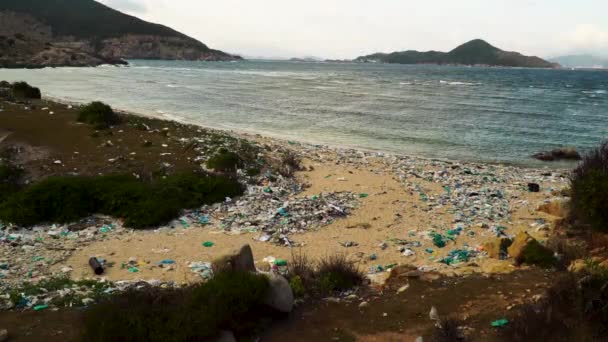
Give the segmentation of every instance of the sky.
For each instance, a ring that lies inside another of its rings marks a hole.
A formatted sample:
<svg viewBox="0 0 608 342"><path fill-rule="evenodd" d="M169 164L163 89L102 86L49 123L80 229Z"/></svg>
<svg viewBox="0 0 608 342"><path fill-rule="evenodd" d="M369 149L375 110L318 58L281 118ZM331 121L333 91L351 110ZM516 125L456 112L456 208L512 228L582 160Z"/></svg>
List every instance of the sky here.
<svg viewBox="0 0 608 342"><path fill-rule="evenodd" d="M448 51L469 40L481 38L502 49L546 58L565 54L588 53L608 58L608 0L329 0L97 0L111 7L146 20L166 25L195 38L216 49L252 57L292 57L313 56L336 59L349 59L376 52L387 52L407 50L429 50Z"/></svg>

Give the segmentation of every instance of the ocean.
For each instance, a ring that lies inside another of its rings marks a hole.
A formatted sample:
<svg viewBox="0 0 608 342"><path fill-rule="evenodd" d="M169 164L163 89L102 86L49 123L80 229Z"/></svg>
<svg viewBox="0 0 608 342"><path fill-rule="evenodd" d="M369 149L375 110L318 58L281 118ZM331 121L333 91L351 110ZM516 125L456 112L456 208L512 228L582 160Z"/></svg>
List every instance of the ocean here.
<svg viewBox="0 0 608 342"><path fill-rule="evenodd" d="M533 160L531 154L569 145L584 152L608 137L608 71L519 69L445 66L423 66L371 64L313 63L273 61L206 62L134 60L130 67L68 68L33 70L0 70L0 79L12 81L23 80L40 87L46 96L77 102L100 100L120 109L222 129L242 131L307 142L455 160L506 163L527 166L561 166L566 164L548 164Z"/></svg>

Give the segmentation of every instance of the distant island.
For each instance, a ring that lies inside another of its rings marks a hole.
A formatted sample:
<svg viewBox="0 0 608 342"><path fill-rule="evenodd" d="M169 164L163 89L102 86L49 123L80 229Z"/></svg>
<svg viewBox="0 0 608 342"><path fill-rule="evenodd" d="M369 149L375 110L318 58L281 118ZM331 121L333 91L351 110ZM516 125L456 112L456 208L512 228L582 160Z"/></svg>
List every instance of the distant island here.
<svg viewBox="0 0 608 342"><path fill-rule="evenodd" d="M435 51L421 52L411 50L409 51L387 53L377 53L370 55L358 57L355 62L378 63L417 64L481 65L490 66L519 67L544 68L558 68L559 64L549 62L538 57L529 57L516 52L512 52L504 51L480 39L476 39L462 45L447 53Z"/></svg>
<svg viewBox="0 0 608 342"><path fill-rule="evenodd" d="M558 63L563 66L570 68L579 68L602 69L608 69L608 59L604 59L599 57L594 56L585 54L579 55L572 55L556 57L549 59L553 62Z"/></svg>
<svg viewBox="0 0 608 342"><path fill-rule="evenodd" d="M102 64L126 64L125 59L201 60L210 61L224 61L237 60L242 58L212 49L195 39L162 25L150 23L115 10L93 0L1 0L0 5L0 68L30 68L72 66L96 66Z"/></svg>

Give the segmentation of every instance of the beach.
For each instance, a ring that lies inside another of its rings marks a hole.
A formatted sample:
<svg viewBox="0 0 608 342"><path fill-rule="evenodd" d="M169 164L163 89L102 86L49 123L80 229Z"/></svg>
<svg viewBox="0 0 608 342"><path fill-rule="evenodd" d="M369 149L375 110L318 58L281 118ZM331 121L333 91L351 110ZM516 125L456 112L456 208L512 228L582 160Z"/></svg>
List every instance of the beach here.
<svg viewBox="0 0 608 342"><path fill-rule="evenodd" d="M182 217L166 226L151 230L134 230L123 227L121 221L113 218L92 219L90 226L80 224L77 230L69 225L42 225L26 231L16 227L5 227L3 239L19 235L17 246L3 243L3 262L21 261L5 275L5 282L19 282L29 275L32 280L66 273L74 279L95 278L88 264L89 257L96 256L112 264L101 277L112 281L139 280L184 283L200 281L200 276L190 267L193 263L210 262L246 244L251 244L258 269L268 268L268 257L290 260L293 253L302 253L316 260L335 252L346 255L374 279L386 274L387 266L414 265L424 272L436 272L450 276L475 273L505 273L515 270L512 261L488 257L483 245L503 233L512 237L525 230L540 241L548 240L557 217L538 210L542 205L562 200L561 192L568 184L566 170L520 168L495 164L463 163L298 143L259 136L213 131L214 135L235 135L239 139L246 139L268 151L289 150L303 159L303 167L292 180L250 184L243 196L224 203L203 207L195 213L187 210ZM205 152L184 149L190 140L205 136L208 129L171 122L148 119L162 134L148 132L133 134L131 125L121 125L106 132L104 137L91 137L90 129L73 121L74 110L71 105L44 101L33 109L3 104L3 115L19 112L6 127L12 132L3 144L21 144L26 168L34 170L34 178L73 173L88 175L131 171L156 166L182 170L199 168ZM323 211L329 206L343 206L344 215L326 216L311 211ZM445 262L452 251L469 251L467 261ZM122 266L131 260L137 263L139 272L130 272ZM283 224L274 218L285 209L289 224ZM440 234L446 243L441 248L433 239L434 234ZM528 183L540 184L540 192L529 192ZM159 264L160 260L174 260L170 268ZM141 147L144 140L154 142L152 147ZM56 134L65 131L63 124L70 127L69 134ZM204 241L214 242L212 247L202 247ZM202 215L209 219L203 224L198 220ZM317 199L328 199L315 207Z"/></svg>

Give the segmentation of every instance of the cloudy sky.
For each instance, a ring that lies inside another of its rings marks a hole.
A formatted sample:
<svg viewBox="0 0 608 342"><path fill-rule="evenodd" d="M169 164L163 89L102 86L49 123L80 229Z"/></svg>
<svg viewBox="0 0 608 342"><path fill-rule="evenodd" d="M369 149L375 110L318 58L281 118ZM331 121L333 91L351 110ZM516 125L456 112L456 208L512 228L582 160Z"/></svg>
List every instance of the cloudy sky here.
<svg viewBox="0 0 608 342"><path fill-rule="evenodd" d="M413 49L446 51L468 40L482 38L501 48L544 57L570 53L591 53L608 57L608 0L331 0L98 0L109 6L150 21L164 24L198 39L213 48L249 56L283 57L316 56L327 58L352 58L369 53Z"/></svg>

